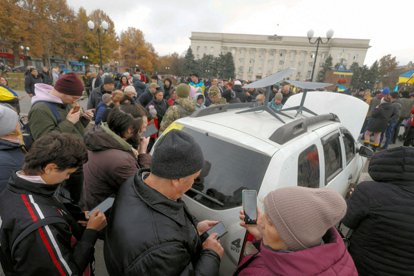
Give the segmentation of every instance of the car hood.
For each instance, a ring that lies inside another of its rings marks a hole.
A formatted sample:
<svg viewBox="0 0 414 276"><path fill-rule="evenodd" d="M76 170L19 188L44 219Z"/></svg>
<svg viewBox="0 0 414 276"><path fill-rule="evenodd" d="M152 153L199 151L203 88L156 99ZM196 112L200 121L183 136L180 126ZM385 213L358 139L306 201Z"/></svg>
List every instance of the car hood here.
<svg viewBox="0 0 414 276"><path fill-rule="evenodd" d="M361 100L349 95L330 92L326 92L309 91L307 94L304 105L305 107L318 114L334 113L338 116L343 126L349 130L355 140L357 140L364 122L369 107L370 106ZM287 108L297 106L300 104L303 94L301 93L290 96L283 108Z"/></svg>

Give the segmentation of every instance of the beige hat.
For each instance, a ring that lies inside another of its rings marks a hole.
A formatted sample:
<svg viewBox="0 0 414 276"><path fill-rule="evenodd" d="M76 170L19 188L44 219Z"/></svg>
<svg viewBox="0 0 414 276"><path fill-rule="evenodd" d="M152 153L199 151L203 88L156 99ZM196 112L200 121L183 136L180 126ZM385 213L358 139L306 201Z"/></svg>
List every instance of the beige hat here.
<svg viewBox="0 0 414 276"><path fill-rule="evenodd" d="M289 250L296 251L319 245L326 232L343 218L346 212L346 203L340 194L333 190L325 188L308 188L296 186L281 188L271 192L265 197L264 202L265 212L273 223L278 233L287 246Z"/></svg>

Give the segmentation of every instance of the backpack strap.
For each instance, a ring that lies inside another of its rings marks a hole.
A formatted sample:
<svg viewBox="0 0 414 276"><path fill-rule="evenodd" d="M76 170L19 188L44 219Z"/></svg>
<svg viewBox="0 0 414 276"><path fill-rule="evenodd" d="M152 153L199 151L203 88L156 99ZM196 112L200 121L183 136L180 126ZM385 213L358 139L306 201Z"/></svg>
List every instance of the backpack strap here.
<svg viewBox="0 0 414 276"><path fill-rule="evenodd" d="M57 103L50 102L44 101L39 101L33 104L34 105L38 103L45 103L48 107L51 112L55 118L58 125L62 120L60 114L58 111L57 107Z"/></svg>
<svg viewBox="0 0 414 276"><path fill-rule="evenodd" d="M47 225L61 223L68 224L64 218L55 216L56 217L47 217L36 222L30 225L20 233L17 237L13 242L11 248L11 256L13 256L16 248L19 243L30 234L38 229Z"/></svg>

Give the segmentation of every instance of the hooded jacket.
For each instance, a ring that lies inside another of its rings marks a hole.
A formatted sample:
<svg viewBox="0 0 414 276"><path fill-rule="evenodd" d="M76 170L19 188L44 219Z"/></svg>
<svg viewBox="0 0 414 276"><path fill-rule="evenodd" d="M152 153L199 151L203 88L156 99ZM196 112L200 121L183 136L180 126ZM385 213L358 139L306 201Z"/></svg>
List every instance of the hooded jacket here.
<svg viewBox="0 0 414 276"><path fill-rule="evenodd" d="M413 237L414 229L414 147L399 147L376 153L371 159L368 170L373 181L363 182L359 184L348 201L347 213L343 220L345 225L354 230L350 239L349 251L353 258L360 275L414 275L414 241Z"/></svg>
<svg viewBox="0 0 414 276"><path fill-rule="evenodd" d="M206 99L204 95L201 93L196 93L194 97L193 97L195 104L195 109L196 111L201 109L205 109L206 108L205 103ZM203 99L203 103L202 104L198 104L197 100L200 95Z"/></svg>
<svg viewBox="0 0 414 276"><path fill-rule="evenodd" d="M256 255L245 257L240 264L239 273L236 275L245 276L273 276L284 275L288 276L293 275L322 275L331 276L335 275L342 276L358 275L351 257L347 251L340 235L334 228L330 228L324 238L324 244L307 249L293 252L284 252L272 250L261 243L260 252Z"/></svg>
<svg viewBox="0 0 414 276"><path fill-rule="evenodd" d="M35 94L36 90L35 89L35 84L40 83L42 83L42 79L40 75L39 74L36 78L30 73L28 73L25 78L25 91L29 94Z"/></svg>
<svg viewBox="0 0 414 276"><path fill-rule="evenodd" d="M143 167L148 168L151 162L151 158L149 154L139 154L133 149L131 145L108 128L107 124L104 123L100 126L96 126L85 134L84 140L88 150L88 162L84 164L83 168L84 176L84 184L82 196L82 205L89 211L108 197L117 193L121 185L130 177L136 173L139 168Z"/></svg>
<svg viewBox="0 0 414 276"><path fill-rule="evenodd" d="M196 228L196 224L183 201L179 199L175 201L169 199L143 182L149 170L140 170L135 176L130 178L121 187L113 206L107 228L104 249L105 262L110 275L149 275L153 276L164 275L217 275L219 270L220 258L214 251L202 248L201 241Z"/></svg>
<svg viewBox="0 0 414 276"><path fill-rule="evenodd" d="M32 106L28 115L30 131L33 138L35 140L48 133L55 131L63 133L71 133L81 137L82 139L85 127L90 121L82 117L80 119L75 125L66 119L66 117L71 108L70 105L64 104L60 98L49 93L53 90L52 86L45 84L36 84L35 87L36 94L32 99ZM55 117L48 104L44 102L54 103L56 109L60 116L60 121Z"/></svg>
<svg viewBox="0 0 414 276"><path fill-rule="evenodd" d="M195 104L191 99L187 98L177 98L174 105L168 108L166 113L165 114L161 123L159 131L162 132L166 129L167 129L169 125L171 125L174 121L184 117L189 116L195 111Z"/></svg>

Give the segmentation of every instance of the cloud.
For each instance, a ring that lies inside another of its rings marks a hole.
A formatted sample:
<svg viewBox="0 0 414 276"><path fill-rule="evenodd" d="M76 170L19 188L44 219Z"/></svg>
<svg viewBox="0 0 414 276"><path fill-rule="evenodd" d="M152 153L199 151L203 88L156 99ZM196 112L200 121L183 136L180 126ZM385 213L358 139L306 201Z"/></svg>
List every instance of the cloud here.
<svg viewBox="0 0 414 276"><path fill-rule="evenodd" d="M365 62L368 66L386 54L391 53L402 65L414 59L414 39L411 39L411 14L414 9L414 1L404 0L395 0L390 3L386 2L353 0L343 1L321 0L308 1L304 0L286 0L282 1L260 0L240 0L236 1L224 0L214 0L200 1L188 0L172 1L168 0L136 1L125 0L109 1L96 1L68 0L68 5L77 10L81 5L89 12L97 8L101 9L110 16L115 23L115 27L118 34L130 27L134 27L143 31L146 40L153 44L156 51L161 55L176 52L181 53L187 49L191 42L189 38L192 31L244 33L272 35L276 34L284 36L306 36L308 29L314 29L316 36L325 36L326 31L331 28L335 31L334 37L371 39L371 47L368 51Z"/></svg>

